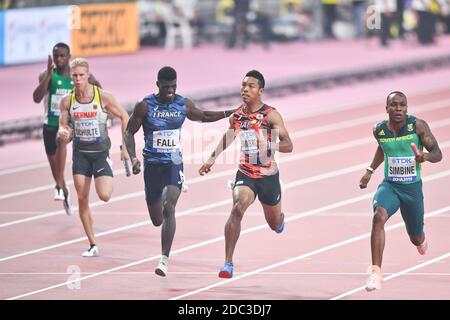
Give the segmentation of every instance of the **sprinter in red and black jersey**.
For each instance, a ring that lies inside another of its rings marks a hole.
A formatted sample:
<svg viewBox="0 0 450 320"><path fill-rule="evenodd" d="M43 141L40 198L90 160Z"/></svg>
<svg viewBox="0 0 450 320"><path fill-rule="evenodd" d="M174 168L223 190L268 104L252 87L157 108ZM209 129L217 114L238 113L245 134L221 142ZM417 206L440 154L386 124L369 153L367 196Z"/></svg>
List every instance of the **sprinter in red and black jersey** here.
<svg viewBox="0 0 450 320"><path fill-rule="evenodd" d="M225 226L226 257L224 266L220 269L219 277L230 279L233 275L233 263L232 259L235 247L240 234L242 217L247 209L255 200L257 196L262 205L265 217L271 229L278 233L284 231L284 215L281 211L281 191L278 168L274 158L275 151L286 153L292 152L293 146L280 113L274 108L269 106L262 102L261 98L265 85L264 77L260 72L253 70L247 73L243 80L241 87L241 93L243 104L229 117L230 125L229 129L209 159L199 170L200 176L208 173L220 153L230 145L238 135L241 140L241 150L240 161L233 189L233 207L229 218Z"/></svg>

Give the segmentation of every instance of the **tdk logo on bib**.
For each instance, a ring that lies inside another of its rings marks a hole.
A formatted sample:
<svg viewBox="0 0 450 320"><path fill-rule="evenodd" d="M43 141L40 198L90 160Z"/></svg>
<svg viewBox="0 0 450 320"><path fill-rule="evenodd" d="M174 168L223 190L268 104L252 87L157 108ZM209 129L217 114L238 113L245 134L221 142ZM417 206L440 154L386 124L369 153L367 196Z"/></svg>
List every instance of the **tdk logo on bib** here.
<svg viewBox="0 0 450 320"><path fill-rule="evenodd" d="M415 163L414 159L410 157L403 158L399 157L395 158L392 158L392 164L410 164Z"/></svg>

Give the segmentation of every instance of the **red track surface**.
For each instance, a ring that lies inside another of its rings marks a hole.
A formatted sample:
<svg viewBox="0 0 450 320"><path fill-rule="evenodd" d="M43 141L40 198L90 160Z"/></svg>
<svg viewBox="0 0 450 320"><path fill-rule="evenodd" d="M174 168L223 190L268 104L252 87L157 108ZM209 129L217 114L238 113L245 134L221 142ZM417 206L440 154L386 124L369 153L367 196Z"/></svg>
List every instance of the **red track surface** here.
<svg viewBox="0 0 450 320"><path fill-rule="evenodd" d="M286 125L294 140L294 153L280 156L281 177L286 188L283 199L287 230L279 236L270 230L264 220L259 203L255 203L245 215L234 259L236 276L224 282L216 276L224 258L223 228L230 210L231 194L225 183L234 176L236 163L216 165L208 177L199 177L196 172L200 164L188 155L195 152L192 141L186 139L185 144L193 152L187 152L185 170L190 183L189 192L181 196L177 209L177 231L173 247L168 278L159 278L153 271L159 259L160 247L160 229L151 226L144 201L142 176L124 177L117 153L112 154L116 171L114 196L109 204L99 203L95 194L91 193L91 202L100 204L92 208L100 253L98 258L82 258L80 254L88 244L77 215L67 217L51 197L52 180L47 166L25 169L18 165L17 172L10 173L15 158L19 164L35 164L44 161L41 142L36 141L3 147L0 153L2 159L0 195L0 232L2 245L0 249L0 298L45 299L330 299L450 299L449 282L450 202L447 189L450 182L450 164L447 156L450 145L450 88L432 81L448 75L448 70L439 72L376 82L269 101L286 115ZM405 89L409 98L410 112L427 121L439 142L445 157L439 164L425 163L423 170L426 215L425 229L431 246L426 256L420 256L408 238L398 213L388 223L387 240L382 269L387 279L382 290L370 293L361 290L366 280L365 270L370 264L371 195L383 177L378 169L367 190L359 190L358 183L377 146L371 134L372 125L385 117L383 106L385 93L396 88ZM70 289L67 282L73 279L73 270L81 270L79 289ZM218 136L203 142L205 155L209 154ZM202 127L220 131L227 126L222 122ZM186 123L185 136L194 135L193 123ZM27 160L18 160L17 153L25 148ZM117 127L111 134L117 143ZM65 176L71 181L69 164Z"/></svg>
<svg viewBox="0 0 450 320"><path fill-rule="evenodd" d="M112 129L114 167L116 171L114 196L109 203L101 203L92 191L91 200L100 255L97 259L82 258L80 254L88 246L78 215L67 217L63 212L61 204L51 200L53 184L41 141L28 141L0 147L0 299L9 299L415 299L450 299L450 233L450 202L447 189L450 181L450 163L447 156L450 145L450 69L436 71L279 98L269 98L265 102L278 108L283 115L294 142L294 153L280 156L281 177L286 188L282 200L287 223L285 233L278 235L268 229L258 202L251 206L244 218L241 234L234 257L236 276L224 282L216 276L224 258L223 228L230 210L231 194L225 183L234 177L236 153L231 150L222 157L224 164L217 164L206 178L197 175L202 156L208 155L226 127L225 121L201 126L188 122L184 126L185 169L190 185L189 192L181 196L177 209L177 230L171 256L168 278L159 278L153 271L159 259L160 249L160 229L151 226L144 199L142 175L125 178L117 153L119 137L118 126ZM376 145L371 133L371 125L385 118L384 105L386 93L393 90L403 90L409 98L410 112L427 121L439 142L444 155L444 160L437 164L425 163L423 171L426 217L425 228L430 245L427 256L420 256L408 238L399 213L388 222L387 240L382 269L387 280L382 290L370 293L361 290L367 276L365 272L370 263L371 198L382 177L379 169L366 190L358 189L359 179L372 158ZM247 61L244 66L221 65L217 74L227 73L216 82L205 87L229 85L241 77L242 70L259 67ZM212 53L201 48L182 68L180 74L193 74L188 66L195 66L195 60ZM268 69L267 79L281 78L290 67L285 64ZM75 270L80 270L79 289L70 289ZM197 90L203 82L196 83L179 85L186 91ZM125 92L135 97L144 93L142 85ZM416 48L408 53L410 58L421 57L423 48ZM71 182L71 162L66 166L66 179ZM94 62L111 66L112 57ZM179 52L171 52L168 57L178 61ZM231 59L237 59L234 52L221 53ZM28 73L35 65L13 69L19 72L23 68ZM319 63L310 69L311 73L321 71ZM379 52L374 64L385 61L380 56L381 48ZM402 53L402 47L397 47L391 53ZM154 63L149 79L160 63ZM142 138L138 138L138 147L142 148ZM292 52L275 47L274 51ZM442 54L439 46L433 54ZM392 60L401 59L400 55L393 55ZM264 59L262 50L257 59Z"/></svg>

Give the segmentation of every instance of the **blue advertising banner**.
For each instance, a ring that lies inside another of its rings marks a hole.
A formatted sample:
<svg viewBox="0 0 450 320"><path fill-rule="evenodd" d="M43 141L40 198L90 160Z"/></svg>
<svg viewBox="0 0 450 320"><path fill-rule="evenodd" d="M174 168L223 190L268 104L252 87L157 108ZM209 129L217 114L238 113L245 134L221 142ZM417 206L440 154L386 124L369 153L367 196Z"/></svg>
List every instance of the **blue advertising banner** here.
<svg viewBox="0 0 450 320"><path fill-rule="evenodd" d="M45 61L53 46L59 42L64 42L70 45L71 41L71 32L69 24L69 17L70 13L69 6L57 6L55 7L50 7L19 9L6 10L4 18L4 39L2 43L4 44L4 64L13 64Z"/></svg>
<svg viewBox="0 0 450 320"><path fill-rule="evenodd" d="M5 11L1 10L0 11L0 65L3 65L4 63L4 24L4 15Z"/></svg>

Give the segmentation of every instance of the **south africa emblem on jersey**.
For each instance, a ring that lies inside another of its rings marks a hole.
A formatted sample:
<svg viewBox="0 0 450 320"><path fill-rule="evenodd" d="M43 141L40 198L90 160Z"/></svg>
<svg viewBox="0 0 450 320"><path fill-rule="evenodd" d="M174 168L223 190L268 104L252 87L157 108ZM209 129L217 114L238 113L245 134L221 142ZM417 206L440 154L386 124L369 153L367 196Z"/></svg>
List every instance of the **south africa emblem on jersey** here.
<svg viewBox="0 0 450 320"><path fill-rule="evenodd" d="M407 126L407 131L409 131L409 132L413 131L413 124L411 123L410 122Z"/></svg>

